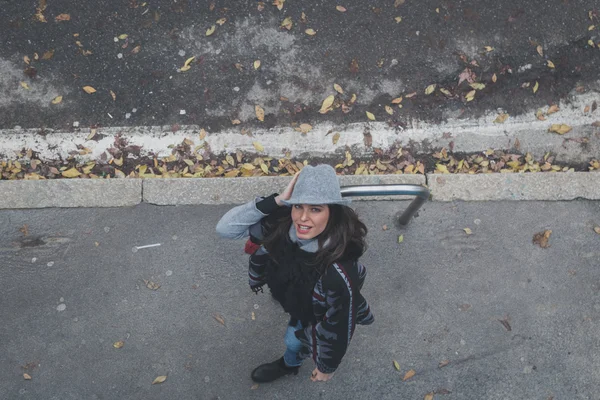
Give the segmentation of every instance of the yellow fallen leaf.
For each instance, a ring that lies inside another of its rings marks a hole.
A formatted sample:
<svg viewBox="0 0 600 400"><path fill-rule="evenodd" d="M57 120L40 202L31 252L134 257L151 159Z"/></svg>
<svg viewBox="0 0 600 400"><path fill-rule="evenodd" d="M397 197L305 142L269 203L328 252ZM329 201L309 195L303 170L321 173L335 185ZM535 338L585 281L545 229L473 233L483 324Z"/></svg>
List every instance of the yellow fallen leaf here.
<svg viewBox="0 0 600 400"><path fill-rule="evenodd" d="M539 55L543 57L543 49L541 45L538 45L536 49Z"/></svg>
<svg viewBox="0 0 600 400"><path fill-rule="evenodd" d="M115 158L113 159L113 163L118 166L122 166L123 164L123 159L122 155L119 159Z"/></svg>
<svg viewBox="0 0 600 400"><path fill-rule="evenodd" d="M391 109L393 108L387 105L385 105L385 109L386 111L389 115L393 115L394 113L393 109Z"/></svg>
<svg viewBox="0 0 600 400"><path fill-rule="evenodd" d="M497 76L495 72L492 77L492 82L495 83L497 82Z"/></svg>
<svg viewBox="0 0 600 400"><path fill-rule="evenodd" d="M468 92L466 96L466 98L467 102L472 101L474 99L476 92L476 90L471 90L473 91Z"/></svg>
<svg viewBox="0 0 600 400"><path fill-rule="evenodd" d="M449 173L449 172L446 166L442 164L436 164L436 172L445 173Z"/></svg>
<svg viewBox="0 0 600 400"><path fill-rule="evenodd" d="M334 82L333 88L334 86L334 90L337 90L335 91L341 94L345 93L344 92L342 88L339 84L335 83Z"/></svg>
<svg viewBox="0 0 600 400"><path fill-rule="evenodd" d="M216 25L217 24L221 26L226 22L226 18L220 18L220 19L216 21Z"/></svg>
<svg viewBox="0 0 600 400"><path fill-rule="evenodd" d="M400 104L402 102L403 98L404 97L399 97L394 99L390 102L393 104Z"/></svg>
<svg viewBox="0 0 600 400"><path fill-rule="evenodd" d="M258 70L259 69L261 65L261 61L259 60L255 60L253 64L255 70Z"/></svg>
<svg viewBox="0 0 600 400"><path fill-rule="evenodd" d="M20 83L21 87L25 88L24 89L28 90L30 89L29 85L25 82L21 81Z"/></svg>
<svg viewBox="0 0 600 400"><path fill-rule="evenodd" d="M264 147L258 142L256 141L252 143L254 144L253 145L255 149L259 152L263 152L264 151Z"/></svg>
<svg viewBox="0 0 600 400"><path fill-rule="evenodd" d="M534 86L533 89L532 88L534 94L536 93L539 87L539 85L538 81L536 81Z"/></svg>
<svg viewBox="0 0 600 400"><path fill-rule="evenodd" d="M369 120L375 121L376 119L374 115L375 114L371 114L373 113L367 111L366 114Z"/></svg>
<svg viewBox="0 0 600 400"><path fill-rule="evenodd" d="M451 362L448 360L443 360L439 363L438 368L442 368L448 365Z"/></svg>
<svg viewBox="0 0 600 400"><path fill-rule="evenodd" d="M117 349L119 349L123 347L124 346L124 342L122 341L118 341L114 343L113 342L113 347Z"/></svg>
<svg viewBox="0 0 600 400"><path fill-rule="evenodd" d="M46 51L42 56L42 60L48 60L52 58L54 54L54 50L48 50L50 51Z"/></svg>
<svg viewBox="0 0 600 400"><path fill-rule="evenodd" d="M268 175L269 173L268 167L267 165L263 163L264 164L260 164L261 169L264 173ZM253 319L254 321L254 318Z"/></svg>
<svg viewBox="0 0 600 400"><path fill-rule="evenodd" d="M469 228L465 228L463 229L464 231L467 235L471 235L472 234L472 230Z"/></svg>
<svg viewBox="0 0 600 400"><path fill-rule="evenodd" d="M403 235L399 235L398 238L398 243L402 243L404 239Z"/></svg>
<svg viewBox="0 0 600 400"><path fill-rule="evenodd" d="M349 104L351 105L355 103L357 99L357 95L356 94L352 94Z"/></svg>
<svg viewBox="0 0 600 400"><path fill-rule="evenodd" d="M591 25L588 27L588 31L591 31L595 29L595 25Z"/></svg>
<svg viewBox="0 0 600 400"><path fill-rule="evenodd" d="M85 86L82 88L86 93L91 94L96 92L96 89L90 86Z"/></svg>
<svg viewBox="0 0 600 400"><path fill-rule="evenodd" d="M287 17L282 21L281 26L282 27L288 30L292 30L291 29L293 25L292 19L291 17Z"/></svg>
<svg viewBox="0 0 600 400"><path fill-rule="evenodd" d="M600 235L600 226L595 226L594 228L594 232Z"/></svg>
<svg viewBox="0 0 600 400"><path fill-rule="evenodd" d="M275 5L279 11L281 11L283 7L285 0L274 0L273 5Z"/></svg>
<svg viewBox="0 0 600 400"><path fill-rule="evenodd" d="M335 99L335 95L331 95L327 97L323 102L320 110L319 113L324 114L328 112L331 108Z"/></svg>
<svg viewBox="0 0 600 400"><path fill-rule="evenodd" d="M188 66L192 63L191 62L195 60L195 56L189 58L185 61L184 65L185 66L183 67Z"/></svg>
<svg viewBox="0 0 600 400"><path fill-rule="evenodd" d="M58 104L62 102L63 97L62 96L58 96L54 98L51 102L51 104Z"/></svg>
<svg viewBox="0 0 600 400"><path fill-rule="evenodd" d="M393 360L393 362L394 368L398 371L400 371L400 367L399 363L395 360Z"/></svg>
<svg viewBox="0 0 600 400"><path fill-rule="evenodd" d="M338 132L337 132L333 135L332 139L332 143L335 145L338 142L340 137L340 133Z"/></svg>
<svg viewBox="0 0 600 400"><path fill-rule="evenodd" d="M29 65L31 60L30 59L26 54L23 58L24 62Z"/></svg>
<svg viewBox="0 0 600 400"><path fill-rule="evenodd" d="M184 66L179 69L179 72L185 72L191 69L191 66L187 65L189 66Z"/></svg>
<svg viewBox="0 0 600 400"><path fill-rule="evenodd" d="M424 400L433 400L434 398L434 393L430 392L431 393L427 393L424 397Z"/></svg>
<svg viewBox="0 0 600 400"><path fill-rule="evenodd" d="M55 17L55 21L59 22L60 21L69 21L70 19L70 15L68 14L60 14Z"/></svg>
<svg viewBox="0 0 600 400"><path fill-rule="evenodd" d="M224 326L225 325L225 321L223 317L220 314L216 313L214 315L213 313L213 318L222 325Z"/></svg>
<svg viewBox="0 0 600 400"><path fill-rule="evenodd" d="M237 125L241 124L241 121L238 119L234 119L231 121L233 125Z"/></svg>
<svg viewBox="0 0 600 400"><path fill-rule="evenodd" d="M336 9L340 12L345 12L348 10L344 7L339 5L335 7L337 8Z"/></svg>
<svg viewBox="0 0 600 400"><path fill-rule="evenodd" d="M440 92L447 96L451 96L451 92L448 89L444 88L439 88Z"/></svg>
<svg viewBox="0 0 600 400"><path fill-rule="evenodd" d="M212 25L208 30L207 28L206 35L206 36L210 36L215 32L216 26L217 25Z"/></svg>
<svg viewBox="0 0 600 400"><path fill-rule="evenodd" d="M557 112L560 111L559 107L556 105L554 104L550 106L546 114L549 115Z"/></svg>
<svg viewBox="0 0 600 400"><path fill-rule="evenodd" d="M263 108L258 105L255 105L255 110L256 116L259 121L264 121L264 119L265 113Z"/></svg>
<svg viewBox="0 0 600 400"><path fill-rule="evenodd" d="M486 52L490 52L494 51L494 48L490 46L486 46L484 47L486 51Z"/></svg>
<svg viewBox="0 0 600 400"><path fill-rule="evenodd" d="M162 383L166 381L167 377L166 375L162 375L164 376L160 376L156 377L152 383L154 386L154 384L158 384Z"/></svg>
<svg viewBox="0 0 600 400"><path fill-rule="evenodd" d="M310 28L309 28L305 30L305 33L310 36L316 35L316 31L314 29Z"/></svg>
<svg viewBox="0 0 600 400"><path fill-rule="evenodd" d="M25 373L24 372L23 377L26 380L31 380L32 378L29 374Z"/></svg>
<svg viewBox="0 0 600 400"><path fill-rule="evenodd" d="M204 140L206 137L207 133L203 127L200 131L199 136L200 140Z"/></svg>
<svg viewBox="0 0 600 400"><path fill-rule="evenodd" d="M416 373L412 368L411 370L407 371L403 378L403 381L405 381L413 377Z"/></svg>
<svg viewBox="0 0 600 400"><path fill-rule="evenodd" d="M540 109L538 109L535 114L537 119L542 121L546 120L546 116L545 118L543 111Z"/></svg>
<svg viewBox="0 0 600 400"><path fill-rule="evenodd" d="M503 123L508 119L509 115L505 113L500 113L494 121L494 123Z"/></svg>
<svg viewBox="0 0 600 400"><path fill-rule="evenodd" d="M63 176L67 178L72 178L77 177L81 175L79 171L75 168L71 168L61 173L62 175Z"/></svg>
<svg viewBox="0 0 600 400"><path fill-rule="evenodd" d="M395 17L394 19L396 23L400 23L402 21L402 17L400 16Z"/></svg>
<svg viewBox="0 0 600 400"><path fill-rule="evenodd" d="M116 94L111 90L109 91L114 102L115 100L116 102Z"/></svg>
<svg viewBox="0 0 600 400"><path fill-rule="evenodd" d="M475 83L471 83L470 86L474 89L479 90L483 90L485 88L485 84L476 82Z"/></svg>
<svg viewBox="0 0 600 400"><path fill-rule="evenodd" d="M556 68L555 67L554 63L552 61L548 60L547 62L547 66L552 69Z"/></svg>
<svg viewBox="0 0 600 400"><path fill-rule="evenodd" d="M569 125L563 124L552 124L548 131L550 132L554 132L561 135L565 134L571 131L572 129Z"/></svg>
<svg viewBox="0 0 600 400"><path fill-rule="evenodd" d="M425 94L428 95L434 92L434 91L437 86L437 84L432 84L428 86L425 91Z"/></svg>
<svg viewBox="0 0 600 400"><path fill-rule="evenodd" d="M250 171L255 169L255 166L253 164L247 163L243 163L245 164L242 164L241 168L246 170Z"/></svg>

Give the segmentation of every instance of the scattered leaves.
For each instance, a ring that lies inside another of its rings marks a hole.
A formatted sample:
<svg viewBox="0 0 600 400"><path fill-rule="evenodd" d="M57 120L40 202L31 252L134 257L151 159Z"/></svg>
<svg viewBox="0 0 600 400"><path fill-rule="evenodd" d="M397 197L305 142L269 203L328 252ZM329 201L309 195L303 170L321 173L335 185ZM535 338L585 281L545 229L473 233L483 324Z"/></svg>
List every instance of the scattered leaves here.
<svg viewBox="0 0 600 400"><path fill-rule="evenodd" d="M403 99L402 97L399 97L394 99L390 102L393 104L399 104L401 103Z"/></svg>
<svg viewBox="0 0 600 400"><path fill-rule="evenodd" d="M152 383L152 385L156 384L160 384L166 381L167 377L166 375L162 375L164 376L160 376L156 377Z"/></svg>
<svg viewBox="0 0 600 400"><path fill-rule="evenodd" d="M467 227L468 228L463 228L463 229L467 236L468 235L472 235L473 233L471 229Z"/></svg>
<svg viewBox="0 0 600 400"><path fill-rule="evenodd" d="M323 102L320 110L319 113L324 114L331 110L331 108L335 99L335 95L331 95L327 97Z"/></svg>
<svg viewBox="0 0 600 400"><path fill-rule="evenodd" d="M274 0L273 3L274 7L275 5L279 11L281 11L283 7L285 0Z"/></svg>
<svg viewBox="0 0 600 400"><path fill-rule="evenodd" d="M552 61L548 60L547 62L547 66L552 69L556 68L555 67L554 63Z"/></svg>
<svg viewBox="0 0 600 400"><path fill-rule="evenodd" d="M225 321L223 317L220 314L216 313L214 315L213 313L213 318L222 325L225 326Z"/></svg>
<svg viewBox="0 0 600 400"><path fill-rule="evenodd" d="M195 59L195 56L187 59L184 64L179 70L180 72L184 72L190 69L191 67L190 63L191 64Z"/></svg>
<svg viewBox="0 0 600 400"><path fill-rule="evenodd" d="M345 93L344 92L342 88L339 84L335 83L334 84L333 86L336 91L337 92L341 94Z"/></svg>
<svg viewBox="0 0 600 400"><path fill-rule="evenodd" d="M497 76L495 72L492 76L492 82L495 83L497 82Z"/></svg>
<svg viewBox="0 0 600 400"><path fill-rule="evenodd" d="M391 109L393 108L387 105L385 105L385 109L386 111L389 115L393 115L394 113L393 109Z"/></svg>
<svg viewBox="0 0 600 400"><path fill-rule="evenodd" d="M394 19L396 23L400 23L402 21L402 17L400 16L395 17Z"/></svg>
<svg viewBox="0 0 600 400"><path fill-rule="evenodd" d="M261 61L259 60L255 60L253 64L255 70L258 70L259 69L261 65Z"/></svg>
<svg viewBox="0 0 600 400"><path fill-rule="evenodd" d="M226 22L226 18L221 18L217 20L216 23L217 24L220 26L221 26Z"/></svg>
<svg viewBox="0 0 600 400"><path fill-rule="evenodd" d="M31 380L32 378L29 374L25 373L24 372L23 377L26 380Z"/></svg>
<svg viewBox="0 0 600 400"><path fill-rule="evenodd" d="M448 365L451 362L448 360L443 360L438 364L438 368L442 368Z"/></svg>
<svg viewBox="0 0 600 400"><path fill-rule="evenodd" d="M474 99L476 92L476 90L470 90L472 91L468 92L465 98L467 102L472 101Z"/></svg>
<svg viewBox="0 0 600 400"><path fill-rule="evenodd" d="M405 381L406 381L414 376L417 373L412 369L408 371L407 371L402 380Z"/></svg>
<svg viewBox="0 0 600 400"><path fill-rule="evenodd" d="M304 134L305 134L312 130L313 127L310 124L306 123L302 123L297 129L296 127L296 131L298 131Z"/></svg>
<svg viewBox="0 0 600 400"><path fill-rule="evenodd" d="M510 116L506 113L500 113L493 122L496 123L504 123L508 118Z"/></svg>
<svg viewBox="0 0 600 400"><path fill-rule="evenodd" d="M550 237L552 233L552 230L547 230L540 232L536 233L533 237L533 242L534 244L538 244L541 248L546 248L550 247L550 246L548 242Z"/></svg>
<svg viewBox="0 0 600 400"><path fill-rule="evenodd" d="M393 364L394 368L398 371L400 371L400 367L399 363L395 360L393 360Z"/></svg>
<svg viewBox="0 0 600 400"><path fill-rule="evenodd" d="M252 143L254 144L253 145L255 149L259 152L263 152L264 150L264 148L261 143L260 143L256 141Z"/></svg>
<svg viewBox="0 0 600 400"><path fill-rule="evenodd" d="M96 89L90 86L85 86L82 88L86 93L91 94L96 92Z"/></svg>
<svg viewBox="0 0 600 400"><path fill-rule="evenodd" d="M399 244L403 242L404 241L404 237L403 235L399 235L398 238L398 242Z"/></svg>
<svg viewBox="0 0 600 400"><path fill-rule="evenodd" d="M282 27L288 30L288 31L291 30L291 29L293 25L292 18L288 16L282 21L281 26Z"/></svg>
<svg viewBox="0 0 600 400"><path fill-rule="evenodd" d="M375 121L376 119L373 113L372 113L368 111L366 111L367 118L372 121Z"/></svg>
<svg viewBox="0 0 600 400"><path fill-rule="evenodd" d="M600 235L600 226L596 226L592 229L594 229L594 232Z"/></svg>
<svg viewBox="0 0 600 400"><path fill-rule="evenodd" d="M118 341L114 343L113 342L113 347L117 349L119 349L123 347L124 346L124 342L122 341Z"/></svg>
<svg viewBox="0 0 600 400"><path fill-rule="evenodd" d="M508 332L512 331L512 328L510 324L510 319L507 317L498 320L504 327Z"/></svg>
<svg viewBox="0 0 600 400"><path fill-rule="evenodd" d="M483 48L487 51L485 52L490 52L494 51L494 48L490 46L486 46Z"/></svg>
<svg viewBox="0 0 600 400"><path fill-rule="evenodd" d="M350 64L349 69L351 73L358 73L359 69L359 65L357 60L356 59L352 59Z"/></svg>
<svg viewBox="0 0 600 400"><path fill-rule="evenodd" d="M53 105L60 104L62 102L63 98L63 96L58 96L54 98L51 102L51 104L55 104Z"/></svg>
<svg viewBox="0 0 600 400"><path fill-rule="evenodd" d="M309 28L305 30L305 32L307 35L312 36L316 35L317 32L313 29L311 28Z"/></svg>
<svg viewBox="0 0 600 400"><path fill-rule="evenodd" d="M543 47L540 45L538 45L536 49L539 55L543 57L544 53L543 52Z"/></svg>
<svg viewBox="0 0 600 400"><path fill-rule="evenodd" d="M263 120L264 122L265 113L264 109L258 105L255 105L255 111L257 119L262 122Z"/></svg>
<svg viewBox="0 0 600 400"><path fill-rule="evenodd" d="M332 142L335 146L339 140L340 136L340 134L341 133L337 132L333 135L332 140Z"/></svg>
<svg viewBox="0 0 600 400"><path fill-rule="evenodd" d="M340 12L346 12L347 10L346 8L340 5L338 5L337 7L336 5L336 10Z"/></svg>
<svg viewBox="0 0 600 400"><path fill-rule="evenodd" d="M56 22L66 21L70 21L71 17L70 18L70 14L60 14L56 16L55 19Z"/></svg>
<svg viewBox="0 0 600 400"><path fill-rule="evenodd" d="M427 87L425 90L425 94L427 95L432 94L437 86L437 84L432 84L428 86Z"/></svg>
<svg viewBox="0 0 600 400"><path fill-rule="evenodd" d="M533 92L534 94L538 91L539 85L538 81L536 81L534 86L533 88Z"/></svg>
<svg viewBox="0 0 600 400"><path fill-rule="evenodd" d="M556 104L550 106L546 114L549 115L557 112L561 110L559 108Z"/></svg>
<svg viewBox="0 0 600 400"><path fill-rule="evenodd" d="M41 60L48 60L52 58L54 54L54 50L49 50L45 52L44 53L41 58L43 59Z"/></svg>
<svg viewBox="0 0 600 400"><path fill-rule="evenodd" d="M424 396L424 400L433 400L434 398L434 394L433 392L429 392L431 393L428 393Z"/></svg>
<svg viewBox="0 0 600 400"><path fill-rule="evenodd" d="M70 178L74 178L79 176L82 174L75 168L71 168L66 170L61 173L63 177Z"/></svg>
<svg viewBox="0 0 600 400"><path fill-rule="evenodd" d="M147 288L153 290L158 290L160 287L160 285L152 281L146 280L144 279L143 281Z"/></svg>
<svg viewBox="0 0 600 400"><path fill-rule="evenodd" d="M552 124L548 131L549 132L553 132L562 135L567 133L571 131L572 130L571 126L564 124Z"/></svg>
<svg viewBox="0 0 600 400"><path fill-rule="evenodd" d="M216 25L212 25L208 30L207 28L206 35L206 36L210 36L214 33L216 29Z"/></svg>
<svg viewBox="0 0 600 400"><path fill-rule="evenodd" d="M29 85L25 82L21 81L20 83L21 87L22 87L27 90L31 90L30 89Z"/></svg>

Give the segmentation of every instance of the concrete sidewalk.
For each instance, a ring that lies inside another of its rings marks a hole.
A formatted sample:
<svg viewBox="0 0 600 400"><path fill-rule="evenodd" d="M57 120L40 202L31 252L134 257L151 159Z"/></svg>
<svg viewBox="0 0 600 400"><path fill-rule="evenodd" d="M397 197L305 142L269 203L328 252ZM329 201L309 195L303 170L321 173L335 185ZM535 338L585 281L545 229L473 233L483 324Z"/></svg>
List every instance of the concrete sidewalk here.
<svg viewBox="0 0 600 400"><path fill-rule="evenodd" d="M592 228L600 223L600 203L591 201L549 202L427 203L416 219L401 232L393 228L392 217L406 202L356 202L355 207L369 228L369 249L363 259L369 270L364 292L376 315L375 325L357 328L351 347L332 382L313 384L309 379L312 366L308 362L299 375L253 389L249 374L253 367L281 356L286 317L266 294L254 296L248 288L243 242L218 239L213 226L230 205L161 207L142 204L131 208L16 210L0 210L0 395L1 399L361 399L423 399L427 393L436 392L434 399L599 399L600 361L596 355L600 339L600 237ZM550 247L545 250L532 243L533 234L551 228ZM132 252L132 247L156 243L162 246ZM160 374L169 376L163 384L150 385ZM404 382L401 377L412 368L417 374ZM160 285L158 290L147 289L144 279ZM125 343L119 350L112 346L117 340ZM401 372L394 370L393 359L400 363ZM449 360L447 367L437 367L444 360ZM466 235L463 229L469 227L474 234ZM214 318L221 315L224 326ZM33 377L24 381L23 372Z"/></svg>

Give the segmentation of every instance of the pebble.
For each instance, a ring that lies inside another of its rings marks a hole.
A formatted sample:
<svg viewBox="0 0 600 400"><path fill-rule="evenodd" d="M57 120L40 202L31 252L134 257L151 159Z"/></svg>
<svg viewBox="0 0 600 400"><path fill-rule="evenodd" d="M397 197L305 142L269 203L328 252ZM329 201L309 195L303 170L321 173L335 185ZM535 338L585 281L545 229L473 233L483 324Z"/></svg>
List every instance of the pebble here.
<svg viewBox="0 0 600 400"><path fill-rule="evenodd" d="M35 263L37 260L36 256L35 258L34 256L31 261L33 263Z"/></svg>
<svg viewBox="0 0 600 400"><path fill-rule="evenodd" d="M63 297L62 296L59 300L60 303L63 303L65 301Z"/></svg>
<svg viewBox="0 0 600 400"><path fill-rule="evenodd" d="M131 113L126 113L125 116L126 119L129 119L131 117Z"/></svg>
<svg viewBox="0 0 600 400"><path fill-rule="evenodd" d="M222 50L221 49L217 49L215 53L218 55L220 54Z"/></svg>
<svg viewBox="0 0 600 400"><path fill-rule="evenodd" d="M48 267L52 267L54 264L54 262L52 261L50 262L48 262L47 265Z"/></svg>
<svg viewBox="0 0 600 400"><path fill-rule="evenodd" d="M178 239L178 236L177 235L173 235L172 237L172 241L173 239L174 241Z"/></svg>
<svg viewBox="0 0 600 400"><path fill-rule="evenodd" d="M391 65L394 66L398 64L398 60L396 59L392 59L391 61Z"/></svg>
<svg viewBox="0 0 600 400"><path fill-rule="evenodd" d="M461 339L460 342L460 344L464 346L465 344L466 346L466 341L463 339Z"/></svg>
<svg viewBox="0 0 600 400"><path fill-rule="evenodd" d="M481 220L479 219L475 219L474 222L476 225L480 225L481 224Z"/></svg>
<svg viewBox="0 0 600 400"><path fill-rule="evenodd" d="M132 111L132 113L136 113L137 112L137 108L133 108Z"/></svg>
<svg viewBox="0 0 600 400"><path fill-rule="evenodd" d="M210 381L210 380L209 376L205 376L204 379L205 383L211 382Z"/></svg>
<svg viewBox="0 0 600 400"><path fill-rule="evenodd" d="M186 54L187 53L183 50L179 50L178 54L180 55L178 56L184 57Z"/></svg>
<svg viewBox="0 0 600 400"><path fill-rule="evenodd" d="M118 53L117 56L118 59L122 59L123 58L123 54L122 53Z"/></svg>
<svg viewBox="0 0 600 400"><path fill-rule="evenodd" d="M235 87L232 89L236 92L239 92L240 88L236 86L237 87Z"/></svg>
<svg viewBox="0 0 600 400"><path fill-rule="evenodd" d="M172 270L167 270L165 273L166 276L172 276L173 272Z"/></svg>
<svg viewBox="0 0 600 400"><path fill-rule="evenodd" d="M185 115L186 114L186 110L180 110L180 115Z"/></svg>
<svg viewBox="0 0 600 400"><path fill-rule="evenodd" d="M118 37L114 37L113 41L114 39L114 42L118 42L119 41Z"/></svg>
<svg viewBox="0 0 600 400"><path fill-rule="evenodd" d="M254 309L259 309L259 305L258 304L254 304Z"/></svg>
<svg viewBox="0 0 600 400"><path fill-rule="evenodd" d="M110 230L110 227L104 227L104 230L107 234Z"/></svg>
<svg viewBox="0 0 600 400"><path fill-rule="evenodd" d="M73 123L73 127L78 128L79 126L79 121L74 121Z"/></svg>
<svg viewBox="0 0 600 400"><path fill-rule="evenodd" d="M66 304L62 303L60 304L56 307L57 311L61 312L65 310L66 308Z"/></svg>

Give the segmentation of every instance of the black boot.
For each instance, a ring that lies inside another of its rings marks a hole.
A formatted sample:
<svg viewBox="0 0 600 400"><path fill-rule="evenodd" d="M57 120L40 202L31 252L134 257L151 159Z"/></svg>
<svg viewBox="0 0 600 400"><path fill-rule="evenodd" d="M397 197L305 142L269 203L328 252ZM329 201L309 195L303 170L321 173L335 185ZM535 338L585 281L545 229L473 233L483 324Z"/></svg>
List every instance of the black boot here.
<svg viewBox="0 0 600 400"><path fill-rule="evenodd" d="M290 367L286 366L283 357L273 362L264 364L259 366L252 371L251 377L253 381L263 383L271 382L283 376L292 374L297 375L300 367Z"/></svg>

